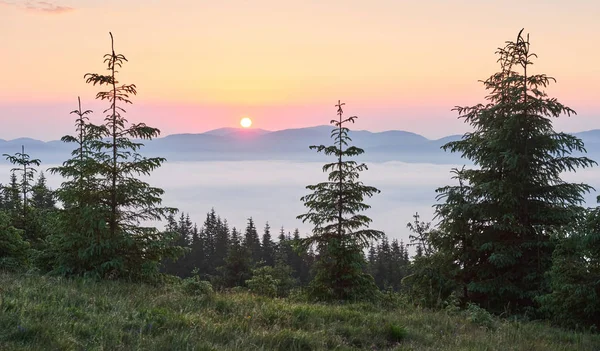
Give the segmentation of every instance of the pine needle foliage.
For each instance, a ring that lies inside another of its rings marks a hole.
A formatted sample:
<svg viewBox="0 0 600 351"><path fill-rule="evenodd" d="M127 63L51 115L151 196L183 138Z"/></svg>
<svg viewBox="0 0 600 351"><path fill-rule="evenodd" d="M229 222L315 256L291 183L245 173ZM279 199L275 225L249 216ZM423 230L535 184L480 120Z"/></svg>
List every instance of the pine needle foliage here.
<svg viewBox="0 0 600 351"><path fill-rule="evenodd" d="M364 150L350 144L349 129L344 125L355 122L358 117L354 116L343 118L343 104L339 100L337 106L337 118L330 122L335 128L330 133L335 145L328 146L322 145L309 147L328 156L335 156L337 161L323 165L323 172L329 172L328 181L305 187L313 192L301 198L309 212L296 217L304 222L309 222L314 226L311 235L301 240L299 244L305 248L316 245L320 259L316 264L316 273L311 285L312 295L319 299L351 300L372 298L377 289L372 277L364 272L365 260L363 251L371 242L383 236L383 232L369 228L371 218L359 213L371 207L363 202L366 197L370 197L380 192L377 188L365 185L359 180L359 173L367 169L366 164L347 159L363 154Z"/></svg>
<svg viewBox="0 0 600 351"><path fill-rule="evenodd" d="M544 290L544 273L550 268L553 246L550 237L560 228L576 220L583 214L582 204L584 194L592 189L589 185L565 182L561 177L561 173L592 166L595 162L585 157L576 157L572 154L586 152L583 142L574 136L554 131L551 119L576 112L549 96L543 90L556 80L544 74L530 74L530 68L536 55L530 51L529 36L524 37L521 29L515 41L508 41L504 47L498 49L500 70L482 83L489 93L485 103L469 107L456 107L459 117L474 128L473 132L465 134L461 140L446 144L442 148L447 151L459 152L480 168L462 170L460 176L462 182L459 188L445 187L437 190L441 199L445 197L447 201L436 208L442 219L441 225L449 236L455 237L446 244L445 250L453 250L453 246L466 244L470 253L462 255L475 262L468 286L470 300L483 304L495 311L526 309L533 306L533 298ZM468 233L469 239L460 236Z"/></svg>

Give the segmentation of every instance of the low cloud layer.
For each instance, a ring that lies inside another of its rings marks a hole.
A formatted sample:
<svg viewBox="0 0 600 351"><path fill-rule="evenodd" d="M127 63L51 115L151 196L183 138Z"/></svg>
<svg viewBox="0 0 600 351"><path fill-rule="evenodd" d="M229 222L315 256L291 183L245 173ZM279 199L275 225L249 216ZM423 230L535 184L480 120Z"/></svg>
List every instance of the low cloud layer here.
<svg viewBox="0 0 600 351"><path fill-rule="evenodd" d="M12 0L14 1L6 0L0 0L0 5L11 6L17 7L27 11L39 12L43 13L54 14L61 14L75 10L72 7L64 6L52 1L40 1L32 0L24 1Z"/></svg>
<svg viewBox="0 0 600 351"><path fill-rule="evenodd" d="M267 220L275 231L284 225L286 232L298 227L303 236L311 231L311 226L298 220L296 216L307 211L299 199L310 192L304 187L326 180L327 175L321 169L323 163L313 162L260 161L234 162L208 161L204 162L168 162L149 177L143 177L153 186L163 188L166 192L163 198L165 206L176 207L190 215L192 220L201 225L207 213L213 206L218 214L229 221L230 227L245 228L247 218L252 217L261 229ZM423 221L431 221L434 215L435 189L442 186L457 184L451 178L450 169L456 165L438 165L395 162L369 163L369 170L361 174L361 180L380 189L381 193L365 201L373 207L364 213L373 219L372 227L386 232L387 236L408 242L410 233L406 226L416 211L420 214ZM571 182L583 182L600 189L600 168L596 167L564 175L564 179ZM11 165L0 164L0 183L8 183ZM46 173L50 187L57 188L62 180L59 176ZM596 206L595 191L585 196L588 206ZM55 165L42 164L40 171ZM157 226L163 227L163 222Z"/></svg>

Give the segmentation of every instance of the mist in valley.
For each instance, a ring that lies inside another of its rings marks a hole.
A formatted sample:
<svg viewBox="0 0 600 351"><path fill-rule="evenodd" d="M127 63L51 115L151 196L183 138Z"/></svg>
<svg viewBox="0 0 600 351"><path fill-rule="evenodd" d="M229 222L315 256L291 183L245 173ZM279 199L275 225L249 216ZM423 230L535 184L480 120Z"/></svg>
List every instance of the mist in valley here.
<svg viewBox="0 0 600 351"><path fill-rule="evenodd" d="M249 161L167 162L149 177L141 177L152 185L165 190L164 205L178 208L182 212L189 213L192 220L201 226L208 211L212 208L233 227L240 229L245 227L247 219L252 216L260 230L268 220L272 229L278 231L283 226L287 233L299 227L302 237L310 232L311 226L295 218L306 210L299 198L307 194L306 185L326 181L328 175L322 172L322 166L329 158L323 157L323 162ZM417 211L423 221L432 221L436 196L435 189L445 185L454 185L450 170L461 165L393 162L367 162L369 169L361 174L361 179L365 184L377 187L382 192L365 201L373 207L365 213L373 219L372 227L383 231L391 238L397 238L408 242L409 231L406 225ZM596 167L572 173L565 173L563 179L567 181L584 182L600 190L600 168ZM3 177L0 182L5 184L9 181L10 165L0 164L0 173ZM60 177L45 172L50 186L55 190L62 181ZM595 206L597 193L591 193L586 196L587 206ZM55 165L42 164L38 171L43 171ZM161 228L165 223L153 223Z"/></svg>

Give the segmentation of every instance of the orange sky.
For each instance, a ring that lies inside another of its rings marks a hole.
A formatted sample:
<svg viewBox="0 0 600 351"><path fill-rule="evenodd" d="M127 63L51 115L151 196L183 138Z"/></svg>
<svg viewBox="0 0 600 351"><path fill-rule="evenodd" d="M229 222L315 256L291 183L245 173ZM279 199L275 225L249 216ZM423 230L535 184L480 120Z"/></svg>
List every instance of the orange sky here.
<svg viewBox="0 0 600 351"><path fill-rule="evenodd" d="M0 0L0 61L3 71L0 87L0 139L28 136L45 140L56 139L71 131L72 118L69 114L80 94L85 105L99 112L104 106L93 101L97 88L84 84L83 75L88 72L103 72L102 55L109 50L109 30L115 35L117 51L126 55L130 62L122 70L121 82L137 84L139 93L129 111L132 120L148 122L166 134L203 131L224 126L235 126L243 115L250 115L256 128L277 129L325 124L335 112L334 104L339 98L346 102L348 112L360 116L356 128L374 130L399 129L417 132L429 137L438 137L468 130L450 109L454 106L480 102L485 93L477 80L486 78L498 69L494 50L508 40L512 40L523 26L531 36L532 48L539 56L533 69L557 77L558 82L547 91L578 112L580 116L559 121L556 127L569 131L600 128L600 40L600 0L553 1L531 0L527 1L433 0L410 1L392 0L305 0L301 1L259 0L186 1L182 0L50 0L44 1Z"/></svg>

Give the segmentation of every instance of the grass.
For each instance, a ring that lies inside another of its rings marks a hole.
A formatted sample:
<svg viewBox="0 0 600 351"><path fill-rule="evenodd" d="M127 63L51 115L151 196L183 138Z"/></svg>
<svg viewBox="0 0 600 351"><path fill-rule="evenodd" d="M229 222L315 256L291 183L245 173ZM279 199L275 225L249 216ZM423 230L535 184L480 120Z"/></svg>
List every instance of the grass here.
<svg viewBox="0 0 600 351"><path fill-rule="evenodd" d="M528 323L494 320L493 325L477 323L467 317L464 312L452 314L441 311L430 311L411 306L382 307L370 304L327 305L295 302L284 299L261 298L244 293L234 293L194 296L187 295L177 284L158 288L146 285L117 282L94 282L29 275L0 274L0 350L218 350L510 350L600 350L600 335L573 332L554 328L542 323Z"/></svg>

